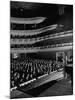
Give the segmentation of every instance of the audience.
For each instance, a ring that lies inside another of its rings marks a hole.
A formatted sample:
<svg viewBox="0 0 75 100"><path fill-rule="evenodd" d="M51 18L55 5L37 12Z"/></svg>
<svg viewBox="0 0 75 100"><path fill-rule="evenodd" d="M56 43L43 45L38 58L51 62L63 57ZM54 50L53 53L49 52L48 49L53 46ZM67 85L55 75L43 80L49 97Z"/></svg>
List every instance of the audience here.
<svg viewBox="0 0 75 100"><path fill-rule="evenodd" d="M62 64L55 61L44 60L42 59L43 60L37 59L33 59L27 58L25 59L18 59L20 60L16 59L14 60L13 58L11 61L11 88L17 86L18 86L22 83L26 82L35 78L35 79L39 79L37 78L45 74L49 74L54 71L59 71L57 70L63 67Z"/></svg>

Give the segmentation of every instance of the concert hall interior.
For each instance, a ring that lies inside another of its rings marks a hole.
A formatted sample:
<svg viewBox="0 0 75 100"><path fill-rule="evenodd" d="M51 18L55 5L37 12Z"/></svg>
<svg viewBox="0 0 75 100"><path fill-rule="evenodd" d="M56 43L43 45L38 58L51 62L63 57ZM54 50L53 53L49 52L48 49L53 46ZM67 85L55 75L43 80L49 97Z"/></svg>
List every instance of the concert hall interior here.
<svg viewBox="0 0 75 100"><path fill-rule="evenodd" d="M73 93L73 5L63 4L40 3L29 2L11 1L10 1L10 98L14 99L17 98L21 98L40 97L55 96L72 95Z"/></svg>

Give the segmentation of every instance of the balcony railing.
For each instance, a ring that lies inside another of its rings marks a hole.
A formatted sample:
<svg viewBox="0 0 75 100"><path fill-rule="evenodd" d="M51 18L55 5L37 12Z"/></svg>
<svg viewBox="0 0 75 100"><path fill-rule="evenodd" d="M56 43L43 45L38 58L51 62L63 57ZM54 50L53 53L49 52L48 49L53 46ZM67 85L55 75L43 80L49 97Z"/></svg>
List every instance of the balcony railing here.
<svg viewBox="0 0 75 100"><path fill-rule="evenodd" d="M66 31L58 33L51 35L40 37L34 38L22 39L23 38L19 39L18 38L16 39L11 38L10 43L13 44L35 44L33 43L44 41L50 39L62 38L63 37L73 36L72 31L73 30L68 30L70 31Z"/></svg>
<svg viewBox="0 0 75 100"><path fill-rule="evenodd" d="M29 18L19 18L11 17L10 20L11 23L15 23L24 24L37 24L42 22L47 18L43 17L39 17Z"/></svg>
<svg viewBox="0 0 75 100"><path fill-rule="evenodd" d="M56 27L59 25L55 24L54 25L50 25L39 29L33 30L10 30L10 34L14 36L18 35L21 36L25 35L26 36L30 36L28 35L32 36L30 35L35 35L45 32L49 30L53 30L57 28Z"/></svg>
<svg viewBox="0 0 75 100"><path fill-rule="evenodd" d="M41 46L37 47L33 47L19 48L11 48L11 53L17 52L18 53L22 53L31 52L35 52L42 51L40 52L45 51L50 51L63 50L73 49L73 43L72 42L70 43L65 43L53 45Z"/></svg>

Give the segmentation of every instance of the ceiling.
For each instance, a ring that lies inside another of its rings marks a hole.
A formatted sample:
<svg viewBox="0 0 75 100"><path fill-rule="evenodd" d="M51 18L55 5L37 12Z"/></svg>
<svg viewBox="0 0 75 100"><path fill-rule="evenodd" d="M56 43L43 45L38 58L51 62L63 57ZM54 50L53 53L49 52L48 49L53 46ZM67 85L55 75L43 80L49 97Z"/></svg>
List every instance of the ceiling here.
<svg viewBox="0 0 75 100"><path fill-rule="evenodd" d="M10 1L10 16L13 17L23 18L38 17L47 17L48 18L48 22L49 20L51 24L54 23L58 23L56 22L64 16L68 16L66 15L71 14L73 17L73 6L71 5L67 5L53 4L40 3L28 2L22 2L14 1ZM64 13L59 14L59 11L63 11L63 7L64 9Z"/></svg>

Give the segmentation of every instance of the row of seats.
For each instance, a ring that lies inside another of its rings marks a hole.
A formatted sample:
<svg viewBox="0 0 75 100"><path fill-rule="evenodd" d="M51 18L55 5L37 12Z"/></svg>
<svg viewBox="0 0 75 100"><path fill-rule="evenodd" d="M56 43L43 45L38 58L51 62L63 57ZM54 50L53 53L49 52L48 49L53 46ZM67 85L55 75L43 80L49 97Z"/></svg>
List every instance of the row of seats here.
<svg viewBox="0 0 75 100"><path fill-rule="evenodd" d="M28 38L34 38L46 36L54 34L61 31L57 30L59 31L55 30L48 30L46 31L39 34L34 35L36 34L32 35L27 35L29 36L21 35L14 35L16 36L12 35L11 34L11 38L16 39L16 38L20 39L23 38L21 39L25 38L23 39ZM62 31L63 31L63 30L62 29Z"/></svg>
<svg viewBox="0 0 75 100"><path fill-rule="evenodd" d="M58 34L54 34L54 36L53 35L51 36L52 35L44 36L44 37L37 37L37 38L28 38L28 39L25 39L25 38L18 38L17 35L16 38L11 37L11 42L12 44L32 44L32 45L38 45L40 43L40 47L43 44L45 45L47 43L47 45L55 42L55 45L56 43L60 43L60 42L62 43L62 42L65 42L65 41L68 42L68 41L72 41L73 39L72 31L69 32L66 32L66 33L65 32L61 32L60 34L58 33ZM68 35L67 38L66 35ZM66 34L64 35L64 33ZM67 34L68 33L68 34ZM65 37L64 37L65 36ZM56 41L56 42L55 41ZM45 42L45 43L44 43Z"/></svg>
<svg viewBox="0 0 75 100"><path fill-rule="evenodd" d="M23 36L23 35L27 36L31 35L29 36L41 34L48 31L55 30L57 26L57 24L54 25L50 25L39 29L33 30L12 30L10 31L11 35L15 36L20 35L18 36Z"/></svg>
<svg viewBox="0 0 75 100"><path fill-rule="evenodd" d="M39 30L35 30L31 31L30 30L26 31L21 31L17 30L11 31L11 38L16 39L16 38L20 39L23 38L21 39L25 38L23 39L31 38L29 39L34 38L32 39L39 37L37 38L42 38L40 37L44 38L48 36L49 38L49 34L51 37L51 35L55 36L53 35L60 35L58 33L62 34L66 34L71 32L72 33L73 33L72 28L66 29L63 28L65 27L60 27L60 25L56 26L58 25L55 25L51 27L49 26L45 28L40 30L39 28ZM64 31L63 32L63 30L64 30ZM29 33L30 33L30 34L29 35ZM28 34L28 35L27 36L27 34Z"/></svg>
<svg viewBox="0 0 75 100"><path fill-rule="evenodd" d="M23 44L19 45L15 44L16 45L11 45L11 48L16 49L14 50L19 49L39 49L52 48L58 47L69 46L73 45L73 43L71 42L67 42L69 43L62 43L50 45L44 46L32 45L21 45Z"/></svg>
<svg viewBox="0 0 75 100"><path fill-rule="evenodd" d="M52 60L48 61L46 60L32 59L28 59L30 58L23 60L18 60L20 61L16 60L12 60L11 63L11 88L17 86L18 86L22 83L26 82L35 78L36 79L41 76L45 74L50 74L52 72L57 70L58 72L58 69L63 67L63 64L59 63L61 62L57 63L56 61L50 61Z"/></svg>

